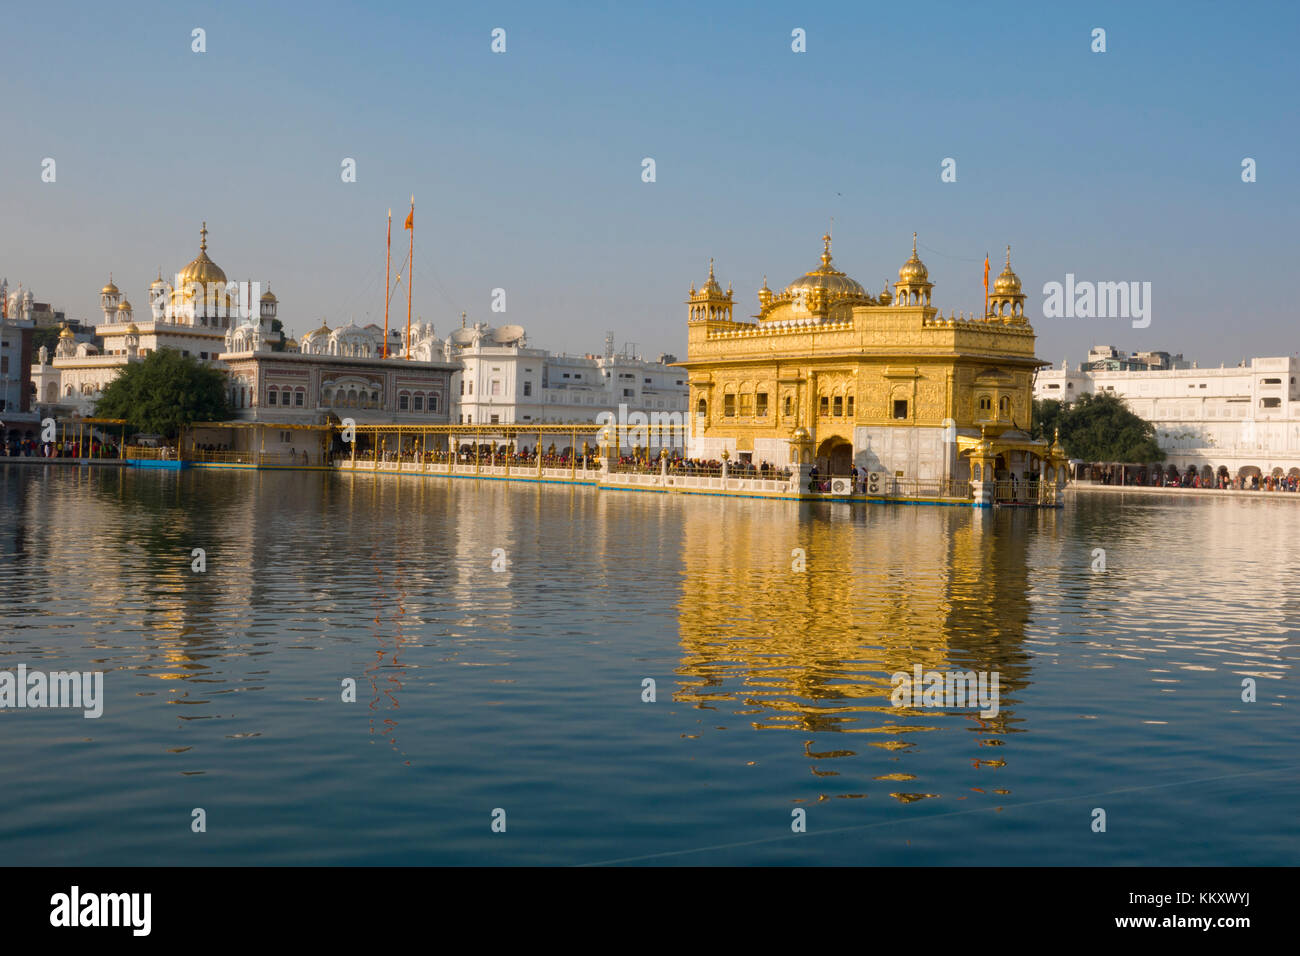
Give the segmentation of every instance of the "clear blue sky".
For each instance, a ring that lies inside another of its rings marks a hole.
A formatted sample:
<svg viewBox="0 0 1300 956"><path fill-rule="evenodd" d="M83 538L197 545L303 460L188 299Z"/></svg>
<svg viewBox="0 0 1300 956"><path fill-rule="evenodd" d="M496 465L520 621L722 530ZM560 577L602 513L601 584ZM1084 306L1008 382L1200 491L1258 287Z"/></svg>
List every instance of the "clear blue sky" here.
<svg viewBox="0 0 1300 956"><path fill-rule="evenodd" d="M776 290L815 265L832 215L836 264L874 291L896 278L915 229L943 311L979 309L981 260L1011 244L1045 360L1076 362L1094 341L1128 349L1167 348L1209 364L1300 350L1296 329L1298 6L1292 3L966 3L878 6L862 3L453 4L321 2L274 9L261 3L29 4L7 18L0 70L0 273L76 317L92 319L109 270L140 312L157 266L170 275L196 254L200 220L208 220L210 256L232 277L270 281L295 335L327 322L382 320L385 210L394 208L396 249L409 193L417 196L415 310L445 333L460 317L525 325L534 344L570 351L597 351L606 328L650 354L685 351L685 294L715 256L720 281L734 283L743 315L752 314L763 275ZM1120 319L1041 319L1042 285L1071 273L1095 281L1139 280L1153 283L1153 320L1143 331ZM506 316L489 312L492 288L507 290ZM507 53L490 52L492 28L507 30ZM1092 28L1107 30L1107 53L1090 52ZM42 158L57 160L57 183L40 182ZM1242 158L1258 161L1258 182L1241 182ZM342 183L339 163L356 158L358 182ZM957 183L939 181L944 157L957 160ZM192 28L206 29L207 53L191 53ZM641 159L656 159L657 182L641 182ZM793 28L807 30L807 53L791 52Z"/></svg>

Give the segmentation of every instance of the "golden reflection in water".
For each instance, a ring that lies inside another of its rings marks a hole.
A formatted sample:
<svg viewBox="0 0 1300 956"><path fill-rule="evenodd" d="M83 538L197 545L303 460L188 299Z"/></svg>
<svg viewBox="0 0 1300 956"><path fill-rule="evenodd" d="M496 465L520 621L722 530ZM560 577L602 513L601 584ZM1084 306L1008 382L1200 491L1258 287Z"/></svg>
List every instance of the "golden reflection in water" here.
<svg viewBox="0 0 1300 956"><path fill-rule="evenodd" d="M913 507L880 520L884 513L838 505L804 507L804 514L765 514L751 503L721 499L700 505L682 525L682 595L678 608L682 655L675 699L703 710L724 710L746 717L754 730L793 730L803 734L829 732L869 735L866 744L889 751L915 749L919 733L959 725L975 730L979 746L1000 746L1003 735L1019 730L1013 707L1017 692L1029 683L1030 666L1023 639L1029 614L1026 530L1001 528L993 517L966 509ZM977 709L893 708L891 675L920 665L923 670L997 671L1001 703L996 717L980 718ZM818 776L828 775L824 761L857 756L856 750L804 741L801 748ZM804 549L807 570L793 571L794 549ZM974 760L976 765L999 766L1003 760Z"/></svg>

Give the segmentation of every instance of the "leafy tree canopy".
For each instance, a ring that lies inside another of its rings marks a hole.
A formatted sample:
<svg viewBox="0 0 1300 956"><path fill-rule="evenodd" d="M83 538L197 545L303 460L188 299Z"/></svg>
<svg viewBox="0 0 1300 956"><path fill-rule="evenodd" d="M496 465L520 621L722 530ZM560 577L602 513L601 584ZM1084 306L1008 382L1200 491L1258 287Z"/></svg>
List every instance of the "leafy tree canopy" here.
<svg viewBox="0 0 1300 956"><path fill-rule="evenodd" d="M1157 444L1154 426L1132 412L1121 398L1107 394L1083 394L1070 405L1053 399L1034 401L1034 422L1033 435L1050 440L1058 427L1061 443L1068 457L1093 462L1151 463L1163 461L1166 456Z"/></svg>
<svg viewBox="0 0 1300 956"><path fill-rule="evenodd" d="M57 346L61 329L55 325L46 327L38 327L33 330L31 345L33 363L37 362L40 348L45 345L52 359Z"/></svg>
<svg viewBox="0 0 1300 956"><path fill-rule="evenodd" d="M173 349L162 349L150 353L140 361L127 364L104 390L95 408L96 417L125 419L138 432L157 434L169 439L175 438L181 427L197 421L220 421L234 417L227 400L227 381L223 372Z"/></svg>

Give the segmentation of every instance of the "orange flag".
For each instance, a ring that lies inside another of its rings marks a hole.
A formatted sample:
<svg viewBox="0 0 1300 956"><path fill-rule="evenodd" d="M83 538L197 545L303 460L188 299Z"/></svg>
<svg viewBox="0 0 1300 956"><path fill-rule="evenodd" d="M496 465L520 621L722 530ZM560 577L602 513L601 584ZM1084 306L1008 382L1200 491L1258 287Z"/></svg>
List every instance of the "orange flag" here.
<svg viewBox="0 0 1300 956"><path fill-rule="evenodd" d="M405 222L404 228L407 230L413 230L413 215L414 211L412 207ZM986 263L986 274L987 272L987 261Z"/></svg>
<svg viewBox="0 0 1300 956"><path fill-rule="evenodd" d="M988 254L986 252L986 258L984 263L983 282L986 295L987 295L989 283L988 282L990 267Z"/></svg>

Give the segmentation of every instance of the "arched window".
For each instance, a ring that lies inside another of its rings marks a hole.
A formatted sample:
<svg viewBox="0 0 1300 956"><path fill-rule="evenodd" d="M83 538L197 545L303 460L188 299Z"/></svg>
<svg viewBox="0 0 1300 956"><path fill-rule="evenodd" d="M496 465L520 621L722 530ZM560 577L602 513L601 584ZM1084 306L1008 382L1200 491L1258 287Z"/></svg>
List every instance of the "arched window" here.
<svg viewBox="0 0 1300 956"><path fill-rule="evenodd" d="M700 397L697 402L696 414L700 417L705 417L707 414L707 402L704 397Z"/></svg>
<svg viewBox="0 0 1300 956"><path fill-rule="evenodd" d="M401 392L398 397L398 407L400 411L406 411L410 410L411 400L409 393Z"/></svg>
<svg viewBox="0 0 1300 956"><path fill-rule="evenodd" d="M987 395L979 396L978 405L979 410L984 412L991 411L992 405L991 397Z"/></svg>
<svg viewBox="0 0 1300 956"><path fill-rule="evenodd" d="M278 396L279 392L276 387L270 387L267 394L268 400L268 405L274 406L278 404Z"/></svg>
<svg viewBox="0 0 1300 956"><path fill-rule="evenodd" d="M1011 408L1011 402L1009 397L1004 396L999 399L999 411L1001 415L1009 416Z"/></svg>
<svg viewBox="0 0 1300 956"><path fill-rule="evenodd" d="M432 393L429 397L429 412L438 412L440 402L438 393Z"/></svg>
<svg viewBox="0 0 1300 956"><path fill-rule="evenodd" d="M412 410L418 412L424 410L424 395L420 393L417 393L412 396Z"/></svg>

